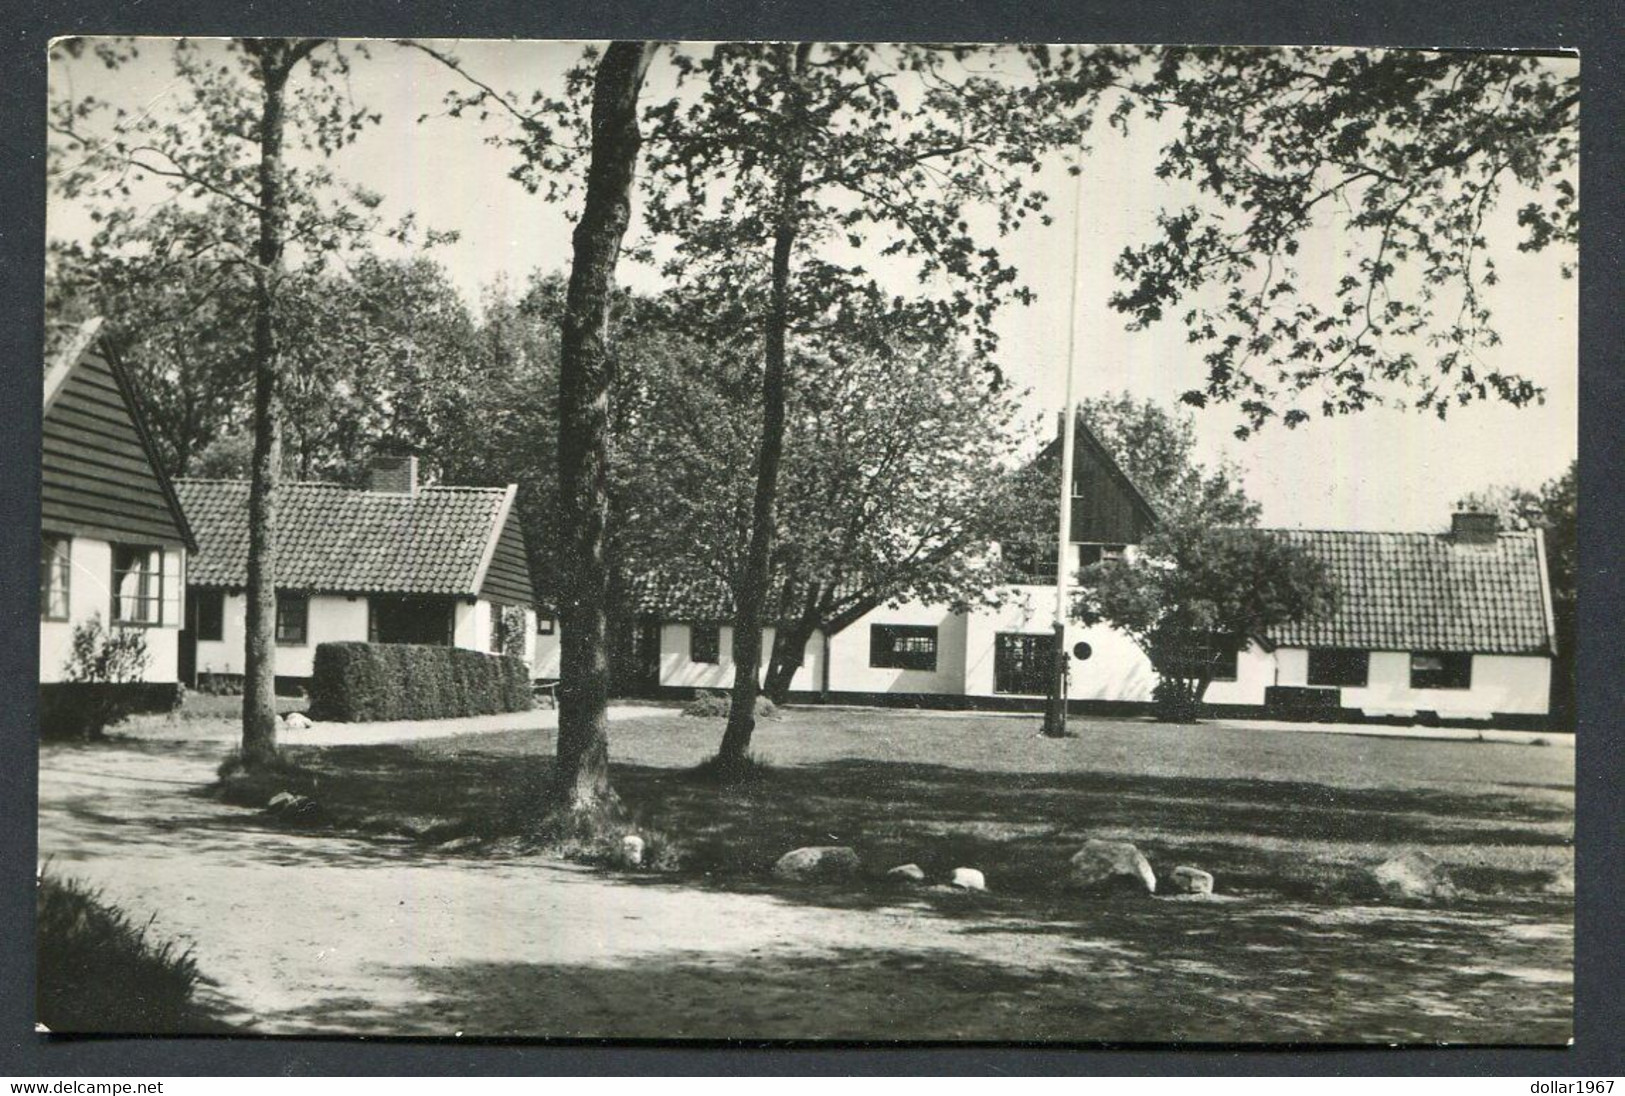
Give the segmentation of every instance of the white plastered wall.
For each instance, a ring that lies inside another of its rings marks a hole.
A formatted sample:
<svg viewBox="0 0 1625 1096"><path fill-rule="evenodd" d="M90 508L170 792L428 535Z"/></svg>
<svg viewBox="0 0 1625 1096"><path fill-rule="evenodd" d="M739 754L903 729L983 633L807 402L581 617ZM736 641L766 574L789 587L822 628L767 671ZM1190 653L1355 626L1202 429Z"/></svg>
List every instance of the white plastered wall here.
<svg viewBox="0 0 1625 1096"><path fill-rule="evenodd" d="M69 541L69 619L64 621L40 621L40 683L61 682L65 664L69 658L74 627L98 615L105 629L111 622L112 545L107 541L78 535ZM162 610L165 623L157 626L139 626L145 635L149 660L141 680L156 683L172 683L178 679L179 624L184 618L184 552L177 547L164 551L165 597Z"/></svg>
<svg viewBox="0 0 1625 1096"><path fill-rule="evenodd" d="M943 606L910 601L896 606L880 606L831 637L829 688L835 692L963 695L965 690L966 616L953 613ZM929 626L937 628L937 659L934 671L871 666L872 629L877 625Z"/></svg>
<svg viewBox="0 0 1625 1096"><path fill-rule="evenodd" d="M660 626L660 685L674 687L725 690L731 687L734 679L734 663L732 659L733 628L726 625L719 626L719 649L717 663L697 663L690 658L692 629L689 624L667 624ZM802 665L792 679L791 690L798 692L818 691L822 686L824 643L822 635L815 633L805 644ZM763 631L763 672L764 678L775 633L774 629L766 627Z"/></svg>

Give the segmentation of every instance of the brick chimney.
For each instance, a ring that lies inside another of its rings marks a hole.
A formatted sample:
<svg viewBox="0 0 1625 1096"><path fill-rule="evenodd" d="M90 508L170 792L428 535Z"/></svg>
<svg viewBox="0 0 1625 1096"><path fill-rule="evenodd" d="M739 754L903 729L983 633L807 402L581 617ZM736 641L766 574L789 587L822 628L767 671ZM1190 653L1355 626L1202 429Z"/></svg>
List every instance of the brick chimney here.
<svg viewBox="0 0 1625 1096"><path fill-rule="evenodd" d="M369 466L368 489L373 492L415 495L418 489L418 459L414 456L393 456L379 455L372 458Z"/></svg>
<svg viewBox="0 0 1625 1096"><path fill-rule="evenodd" d="M1452 514L1452 539L1458 544L1469 545L1496 544L1499 533L1498 517L1493 513L1470 511L1460 511Z"/></svg>

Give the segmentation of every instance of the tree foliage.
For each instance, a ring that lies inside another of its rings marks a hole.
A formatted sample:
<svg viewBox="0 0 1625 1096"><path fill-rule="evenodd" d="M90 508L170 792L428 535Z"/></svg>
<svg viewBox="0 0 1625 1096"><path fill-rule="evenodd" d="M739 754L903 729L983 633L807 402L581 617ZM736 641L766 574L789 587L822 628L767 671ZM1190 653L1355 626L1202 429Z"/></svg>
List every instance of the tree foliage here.
<svg viewBox="0 0 1625 1096"><path fill-rule="evenodd" d="M1161 718L1184 721L1194 718L1219 660L1275 626L1333 610L1337 593L1323 566L1305 552L1256 527L1259 510L1235 481L1233 468L1209 469L1195 459L1195 430L1189 415L1171 413L1151 401L1136 401L1127 394L1083 401L1079 414L1159 514L1156 530L1121 560L1105 560L1083 569L1073 613L1087 623L1107 622L1133 639L1146 655L1160 678L1155 697Z"/></svg>
<svg viewBox="0 0 1625 1096"><path fill-rule="evenodd" d="M1184 396L1192 404L1234 401L1242 415L1241 437L1274 419L1295 426L1316 412L1342 415L1391 398L1445 416L1450 406L1494 397L1521 406L1541 397L1534 381L1499 366L1489 351L1499 343L1488 292L1499 280L1492 240L1495 207L1509 193L1529 196L1516 215L1524 252L1577 241L1578 78L1545 58L1525 54L1280 48L1168 47L1155 52L1154 65L1128 82L1114 121L1140 112L1173 130L1157 168L1158 176L1194 183L1201 200L1160 213L1156 238L1122 253L1115 267L1124 284L1111 303L1143 328L1182 302L1189 342L1203 352L1207 377Z"/></svg>
<svg viewBox="0 0 1625 1096"><path fill-rule="evenodd" d="M275 668L275 487L280 474L290 279L318 276L332 262L365 247L378 223L379 196L340 186L329 162L379 116L351 100L346 79L351 55L365 50L324 39L245 38L220 41L176 40L168 45L176 90L186 104L182 110L133 109L75 93L68 62L85 54L84 39L60 39L51 49L56 73L47 121L53 137L51 180L61 197L86 205L99 227L82 258L133 267L136 278L195 279L198 306L240 307L248 322L242 354L253 388L242 753L249 764L266 764L276 755ZM139 45L104 39L90 48L107 67L115 70L136 60ZM410 231L409 218L394 230L400 240ZM149 203L164 211L149 220Z"/></svg>
<svg viewBox="0 0 1625 1096"><path fill-rule="evenodd" d="M972 359L938 344L905 345L900 339L891 354L861 350L798 361L787 400L786 449L779 490L767 611L776 631L764 687L781 703L814 631L840 627L884 602L912 599L963 605L989 600L1004 575L993 541L1030 516L1011 465L1023 433L1016 427L1016 399ZM637 379L621 396L627 413L618 451L616 497L625 562L636 571L706 575L737 597L751 533L753 463L760 417L753 356L722 352L678 337L655 339L646 334L630 344L641 349Z"/></svg>
<svg viewBox="0 0 1625 1096"><path fill-rule="evenodd" d="M864 347L885 356L899 327L944 343L963 338L996 379L994 316L1003 304L1032 297L993 241L1041 213L1047 197L1029 182L1047 150L1080 143L1095 98L1123 61L1116 51L1040 50L994 55L973 46L782 43L727 43L673 56L680 94L650 106L646 218L657 243L649 253L694 302L687 313L709 342L755 345L761 358L761 413L749 536L735 592L734 683L728 728L719 751L719 772L743 763L752 734L761 660L761 628L768 620L781 468L786 454L786 403L796 364ZM921 289L908 297L891 290L899 273L916 277ZM996 71L1014 57L1022 72Z"/></svg>
<svg viewBox="0 0 1625 1096"><path fill-rule="evenodd" d="M1128 560L1097 563L1083 572L1076 612L1087 623L1107 622L1139 644L1159 676L1155 697L1161 718L1185 722L1195 717L1219 659L1275 626L1329 612L1335 607L1335 588L1321 564L1306 553L1261 529L1211 526L1199 520L1181 520L1158 528Z"/></svg>

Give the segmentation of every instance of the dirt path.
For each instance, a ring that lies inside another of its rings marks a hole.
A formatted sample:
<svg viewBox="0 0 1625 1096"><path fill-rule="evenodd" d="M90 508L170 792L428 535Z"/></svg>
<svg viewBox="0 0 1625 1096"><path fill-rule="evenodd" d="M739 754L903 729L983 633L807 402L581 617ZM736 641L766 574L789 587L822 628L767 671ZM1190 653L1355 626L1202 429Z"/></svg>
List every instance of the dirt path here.
<svg viewBox="0 0 1625 1096"><path fill-rule="evenodd" d="M1423 935L1398 931L1417 911L1195 905L1161 902L1099 908L1095 924L1037 922L995 908L966 917L916 902L871 909L831 908L778 896L621 879L535 858L488 861L449 858L408 844L276 832L257 826L253 814L197 797L221 753L217 743L128 742L117 746L42 751L40 849L57 871L89 881L138 917L156 913L153 932L191 945L222 1018L256 1032L546 1036L1129 1040L1194 1039L1563 1040L1568 1020L1552 999L1566 993L1572 934L1565 925L1428 911ZM1480 965L1464 971L1454 960L1452 932L1472 934ZM1483 956L1485 938L1501 950Z"/></svg>

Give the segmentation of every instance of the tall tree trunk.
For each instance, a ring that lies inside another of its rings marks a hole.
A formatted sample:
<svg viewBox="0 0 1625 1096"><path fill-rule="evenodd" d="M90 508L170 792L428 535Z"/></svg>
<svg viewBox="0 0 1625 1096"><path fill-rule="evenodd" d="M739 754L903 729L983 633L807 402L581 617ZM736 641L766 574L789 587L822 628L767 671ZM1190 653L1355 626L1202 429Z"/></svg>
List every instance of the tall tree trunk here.
<svg viewBox="0 0 1625 1096"><path fill-rule="evenodd" d="M763 691L774 704L781 705L786 703L795 676L804 663L806 645L816 629L816 622L801 618L776 630L774 641L763 685Z"/></svg>
<svg viewBox="0 0 1625 1096"><path fill-rule="evenodd" d="M258 56L264 92L260 125L259 220L255 267L253 361L254 387L252 459L250 473L245 661L241 755L247 766L263 766L275 757L277 750L277 720L275 706L275 493L280 470L281 437L280 362L274 327L275 298L283 267L285 203L282 172L282 148L285 122L284 99L289 60L287 44L273 40L260 43Z"/></svg>
<svg viewBox="0 0 1625 1096"><path fill-rule="evenodd" d="M558 468L561 524L564 530L562 563L560 704L554 806L569 811L589 810L613 797L609 779L607 710L609 691L607 619L608 574L605 547L608 513L609 397L613 369L608 346L609 310L619 252L630 218L630 196L641 138L636 118L640 89L654 48L653 43L615 42L607 48L596 69L591 119L591 153L583 211L573 235L573 259L561 332Z"/></svg>
<svg viewBox="0 0 1625 1096"><path fill-rule="evenodd" d="M783 47L791 134L780 170L776 202L769 310L766 318L763 382L763 415L750 538L745 565L736 595L736 614L732 646L735 674L727 726L717 756L718 772L725 778L741 770L755 727L755 703L759 694L764 606L768 596L779 471L783 453L787 371L786 341L789 322L790 262L799 227L799 209L805 165L804 154L794 136L807 109L800 80L810 54L811 43Z"/></svg>
<svg viewBox="0 0 1625 1096"><path fill-rule="evenodd" d="M775 630L774 640L763 684L763 691L774 704L781 705L787 702L789 692L795 676L804 663L806 645L821 622L823 614L819 611L823 600L823 586L815 582L808 590L801 611L795 620L786 622Z"/></svg>

